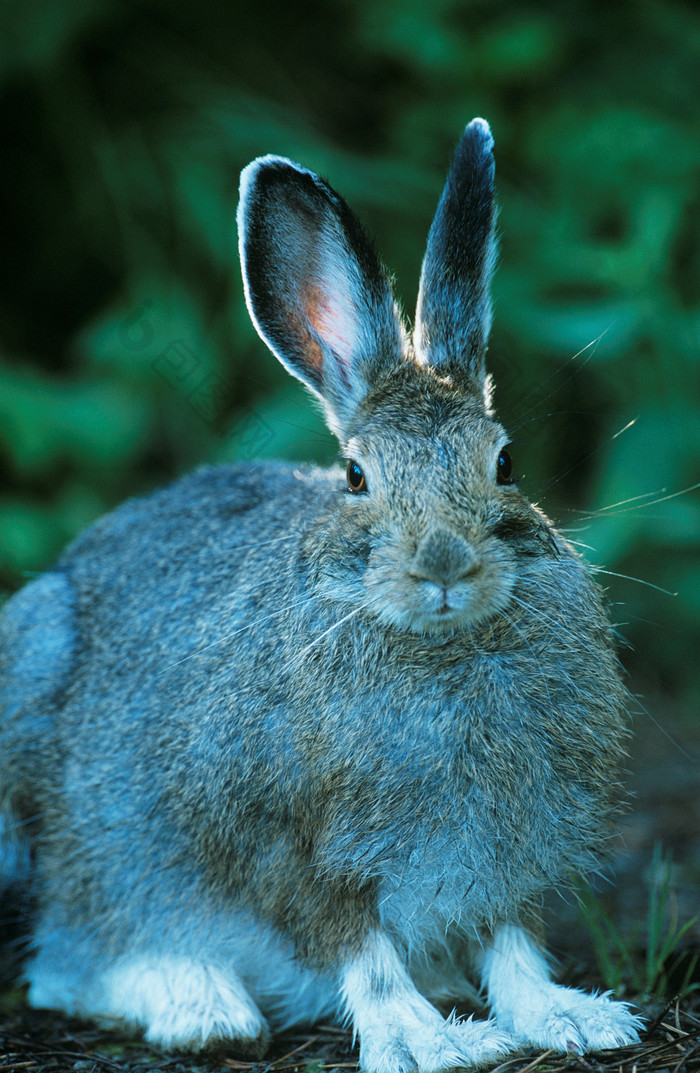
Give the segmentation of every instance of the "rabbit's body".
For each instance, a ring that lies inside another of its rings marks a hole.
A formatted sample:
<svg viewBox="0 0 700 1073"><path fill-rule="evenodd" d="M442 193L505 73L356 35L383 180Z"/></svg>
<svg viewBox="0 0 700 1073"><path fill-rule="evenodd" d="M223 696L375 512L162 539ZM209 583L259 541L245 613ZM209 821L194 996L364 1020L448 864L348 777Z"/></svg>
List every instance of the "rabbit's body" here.
<svg viewBox="0 0 700 1073"><path fill-rule="evenodd" d="M545 888L590 865L603 842L624 739L624 694L598 592L576 554L508 480L496 481L493 466L506 437L484 404L478 364L432 366L400 351L401 337L384 306L374 318L385 338L364 352L396 348L360 389L339 361L334 384L321 392L346 449L371 493L347 487L342 472L266 464L203 470L143 499L129 502L79 537L54 570L19 593L4 611L0 795L14 870L28 873L39 904L28 977L34 1002L141 1023L153 1040L192 1045L223 1036L260 1044L267 1028L349 1013L361 1038L363 1063L369 1070L437 1069L494 1058L509 1045L503 1031L550 1046L598 1047L634 1037L635 1020L624 1006L555 987L524 927ZM445 997L445 965L470 946L500 1024L443 1021L424 996ZM316 377L319 347L329 337L335 356L359 333L356 325L329 321L333 292L314 313L307 380ZM381 287L365 249L346 279L328 284L356 305L360 267L371 295ZM309 190L300 186L280 213L282 230ZM267 157L258 171L261 185L283 165ZM35 861L31 873L17 831L31 837ZM348 226L337 260L360 241ZM249 300L254 311L263 291L248 275Z"/></svg>

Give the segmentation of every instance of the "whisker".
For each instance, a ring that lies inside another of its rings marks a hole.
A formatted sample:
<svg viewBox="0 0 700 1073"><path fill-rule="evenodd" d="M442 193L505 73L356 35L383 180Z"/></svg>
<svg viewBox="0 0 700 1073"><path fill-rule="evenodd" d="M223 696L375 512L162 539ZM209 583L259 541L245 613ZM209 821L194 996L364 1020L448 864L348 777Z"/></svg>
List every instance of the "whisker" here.
<svg viewBox="0 0 700 1073"><path fill-rule="evenodd" d="M504 615L512 627L521 637L531 652L540 671L550 705L552 704L552 700L548 685L547 678L542 665L525 633L519 628L511 616L504 610ZM516 597L513 597L516 602L524 606Z"/></svg>
<svg viewBox="0 0 700 1073"><path fill-rule="evenodd" d="M537 617L553 626L558 630L562 629L562 624L546 615L542 610L522 599L514 594L511 595L512 600L525 610L529 611Z"/></svg>
<svg viewBox="0 0 700 1073"><path fill-rule="evenodd" d="M538 391L545 387L564 369L579 359L581 355L586 354L585 358L563 383L568 383L591 359L601 341L609 329L605 329L599 336L590 342L570 358L561 366L554 371L524 397L524 403ZM539 406L555 396L560 389L561 385L557 385L555 389L539 399L527 410L520 414L519 424L515 426L515 431L522 426L524 418L531 414Z"/></svg>
<svg viewBox="0 0 700 1073"><path fill-rule="evenodd" d="M616 513L622 514L632 512L636 510L662 503L700 489L700 481L694 484L678 491L661 495L667 491L663 488L657 493L646 493L649 495L658 495L658 498L650 500L649 502L639 504L635 507L629 507ZM599 511L608 511L613 509L613 507L603 507ZM640 496L632 498L636 499L640 499L644 497Z"/></svg>
<svg viewBox="0 0 700 1073"><path fill-rule="evenodd" d="M638 418L633 418L624 426L614 434L610 438L610 443L616 439L625 432L635 425Z"/></svg>
<svg viewBox="0 0 700 1073"><path fill-rule="evenodd" d="M302 598L280 608L265 616L257 618L252 622L235 630L200 648L196 649L180 659L169 664L159 673L159 677L168 670L181 664L209 650L227 642L236 636L256 628L261 624L301 605L306 602L306 598Z"/></svg>
<svg viewBox="0 0 700 1073"><path fill-rule="evenodd" d="M641 713L647 716L652 723L662 734L677 750L685 759L695 762L699 759L698 755L694 756L687 751L673 736L651 713L645 706L638 695L634 694L634 699L639 707Z"/></svg>
<svg viewBox="0 0 700 1073"><path fill-rule="evenodd" d="M597 573L601 573L627 580L633 581L657 591L668 596L677 597L680 593L670 591L658 585L636 577L609 570L598 566L593 565L589 568Z"/></svg>
<svg viewBox="0 0 700 1073"><path fill-rule="evenodd" d="M608 512L614 510L631 503L637 502L639 506L646 506L652 504L644 503L639 503L638 501L652 498L654 495L665 493L665 488L658 491L642 493L636 496L630 497L624 500L598 508L598 513Z"/></svg>
<svg viewBox="0 0 700 1073"><path fill-rule="evenodd" d="M613 504L593 510L584 510L579 508L561 507L560 510L566 513L578 515L582 521L592 520L629 513L635 513L664 502L690 493L700 489L700 482L680 490L666 494L666 488L650 493L644 493L623 501L619 504ZM638 514L637 516L644 519L657 519L660 515L646 514ZM633 507L624 505L628 503L634 503ZM644 502L634 502L639 500L647 500ZM658 498L646 498L655 496Z"/></svg>
<svg viewBox="0 0 700 1073"><path fill-rule="evenodd" d="M293 658L279 673L283 675L293 668L311 649L339 627L370 605L373 601L369 600L364 603L359 605L350 612L336 621L297 653Z"/></svg>
<svg viewBox="0 0 700 1073"><path fill-rule="evenodd" d="M553 627L557 632L561 632L564 627L563 624L558 622L547 615L539 608L532 605L513 594L512 593L511 599L524 609L530 612L537 618ZM581 643L582 648L594 657L598 655L594 650Z"/></svg>
<svg viewBox="0 0 700 1073"><path fill-rule="evenodd" d="M582 456L566 470L540 489L540 494L544 493L557 484L591 458L598 454L607 447L609 442L611 442L633 427L636 422L637 418L634 418L619 430L608 440L594 448Z"/></svg>
<svg viewBox="0 0 700 1073"><path fill-rule="evenodd" d="M656 727L681 754L688 760L698 759L690 755L656 719L642 703L640 697L635 694L634 699L642 713L646 715ZM546 621L548 621L558 628L558 624L554 623L545 615L536 608L534 608L525 601L513 595L512 599L521 606L532 611L537 614ZM512 625L515 625L510 618L510 616L506 615Z"/></svg>
<svg viewBox="0 0 700 1073"><path fill-rule="evenodd" d="M286 541L295 540L299 536L295 533L291 533L280 537L248 544L242 544L236 545L234 549L235 551L259 547Z"/></svg>
<svg viewBox="0 0 700 1073"><path fill-rule="evenodd" d="M511 433L516 433L528 425L538 424L554 417L584 417L589 418L594 415L590 409L583 410L563 409L561 410L548 410L550 411L535 414L522 421L518 421L516 425L509 425L509 429Z"/></svg>

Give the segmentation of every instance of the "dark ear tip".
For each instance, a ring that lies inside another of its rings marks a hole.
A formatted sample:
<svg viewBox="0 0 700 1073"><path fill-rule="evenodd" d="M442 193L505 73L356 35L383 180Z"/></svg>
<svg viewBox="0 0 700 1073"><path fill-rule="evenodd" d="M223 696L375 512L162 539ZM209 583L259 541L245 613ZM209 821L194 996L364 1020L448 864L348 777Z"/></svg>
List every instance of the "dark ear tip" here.
<svg viewBox="0 0 700 1073"><path fill-rule="evenodd" d="M252 229L258 217L265 214L265 202L278 196L280 191L301 179L311 185L317 182L316 177L304 167L285 157L269 154L254 159L242 169L240 177L237 217L239 237L239 248L241 260L245 263L249 225Z"/></svg>
<svg viewBox="0 0 700 1073"><path fill-rule="evenodd" d="M241 170L239 190L240 201L247 199L261 179L270 178L275 172L279 175L288 175L292 173L308 173L306 169L286 158L270 154L256 158Z"/></svg>

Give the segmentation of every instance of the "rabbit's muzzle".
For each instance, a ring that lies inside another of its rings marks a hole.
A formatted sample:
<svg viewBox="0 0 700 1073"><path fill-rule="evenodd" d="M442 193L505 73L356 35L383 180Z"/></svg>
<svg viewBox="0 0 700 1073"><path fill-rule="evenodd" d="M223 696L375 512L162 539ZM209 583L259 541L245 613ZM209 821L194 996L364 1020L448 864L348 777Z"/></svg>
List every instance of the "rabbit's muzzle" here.
<svg viewBox="0 0 700 1073"><path fill-rule="evenodd" d="M446 590L461 580L473 577L480 572L482 566L479 555L470 543L457 535L444 530L436 530L428 534L420 541L408 573L414 579L431 583Z"/></svg>
<svg viewBox="0 0 700 1073"><path fill-rule="evenodd" d="M469 628L485 621L507 607L515 578L515 564L506 545L494 537L475 543L445 528L434 528L422 536L411 555L400 542L388 542L371 553L365 580L376 613L387 622L418 632L431 632Z"/></svg>

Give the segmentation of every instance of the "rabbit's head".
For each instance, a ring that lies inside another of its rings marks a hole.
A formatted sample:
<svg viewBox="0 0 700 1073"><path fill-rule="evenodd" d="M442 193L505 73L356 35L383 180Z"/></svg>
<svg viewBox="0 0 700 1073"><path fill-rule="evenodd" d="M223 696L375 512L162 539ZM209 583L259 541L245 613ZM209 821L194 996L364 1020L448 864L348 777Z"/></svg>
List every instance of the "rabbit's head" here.
<svg viewBox="0 0 700 1073"><path fill-rule="evenodd" d="M370 242L343 200L319 177L286 159L270 156L256 160L243 171L239 212L240 249L247 304L257 331L283 364L319 396L348 463L346 488L329 527L318 535L318 573L330 597L346 599L394 626L427 634L469 629L491 618L508 605L522 558L555 554L557 540L545 518L522 496L514 481L507 434L494 418L484 360L491 319L489 288L495 255L495 223L493 141L487 123L475 118L460 140L429 235L412 338L404 327L387 276Z"/></svg>

